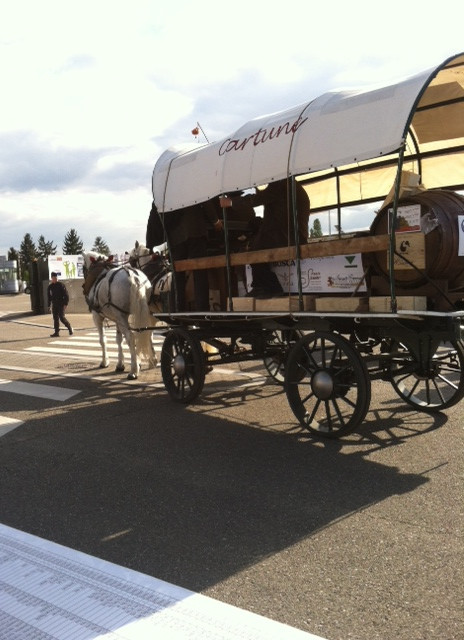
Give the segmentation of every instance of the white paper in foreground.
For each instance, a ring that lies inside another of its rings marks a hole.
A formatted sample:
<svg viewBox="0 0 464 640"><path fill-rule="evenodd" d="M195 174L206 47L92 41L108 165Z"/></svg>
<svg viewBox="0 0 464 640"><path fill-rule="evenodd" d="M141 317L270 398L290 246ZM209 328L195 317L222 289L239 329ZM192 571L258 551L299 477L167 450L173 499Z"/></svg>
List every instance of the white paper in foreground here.
<svg viewBox="0 0 464 640"><path fill-rule="evenodd" d="M0 524L0 639L31 640L181 640L322 640L316 636L293 628L151 577Z"/></svg>

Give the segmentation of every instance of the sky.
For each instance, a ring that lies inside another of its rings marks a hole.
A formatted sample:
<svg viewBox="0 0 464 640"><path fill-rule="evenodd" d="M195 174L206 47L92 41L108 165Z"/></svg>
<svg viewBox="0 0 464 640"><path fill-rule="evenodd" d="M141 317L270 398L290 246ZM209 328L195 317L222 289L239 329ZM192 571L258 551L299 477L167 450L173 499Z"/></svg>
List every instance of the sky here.
<svg viewBox="0 0 464 640"><path fill-rule="evenodd" d="M151 181L154 164L164 150L178 143L205 142L203 134L191 134L198 122L209 142L220 140L251 119L309 101L328 90L366 87L395 81L437 66L450 56L464 51L462 0L443 0L438 4L414 0L380 3L363 0L320 2L309 0L235 0L229 4L216 0L39 0L16 0L0 6L0 255L6 255L10 246L18 249L27 232L36 244L40 235L57 245L60 254L65 234L73 227L89 251L97 236L101 236L113 253L122 253L145 239L146 224L152 201Z"/></svg>

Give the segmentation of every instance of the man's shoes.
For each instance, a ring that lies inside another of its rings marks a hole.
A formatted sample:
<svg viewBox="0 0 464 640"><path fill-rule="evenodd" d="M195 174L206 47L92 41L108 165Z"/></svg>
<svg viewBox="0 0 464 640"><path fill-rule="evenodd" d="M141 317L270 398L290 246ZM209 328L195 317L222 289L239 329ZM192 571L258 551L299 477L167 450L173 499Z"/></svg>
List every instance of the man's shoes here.
<svg viewBox="0 0 464 640"><path fill-rule="evenodd" d="M57 332L52 333L54 334L50 334L50 337L59 337L59 333Z"/></svg>
<svg viewBox="0 0 464 640"><path fill-rule="evenodd" d="M69 331L69 335L73 335L73 330L71 326L68 330Z"/></svg>

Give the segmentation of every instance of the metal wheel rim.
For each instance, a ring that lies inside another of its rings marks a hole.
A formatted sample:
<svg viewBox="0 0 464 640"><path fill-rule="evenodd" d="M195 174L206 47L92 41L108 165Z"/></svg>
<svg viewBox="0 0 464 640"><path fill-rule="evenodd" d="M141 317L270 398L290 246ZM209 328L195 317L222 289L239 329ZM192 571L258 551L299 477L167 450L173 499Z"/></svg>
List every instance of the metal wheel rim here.
<svg viewBox="0 0 464 640"><path fill-rule="evenodd" d="M285 381L285 369L288 353L291 347L291 344L301 338L303 332L296 330L276 330L272 332L272 338L270 343L279 345L277 346L281 347L282 352L263 357L263 363L270 377L277 383L283 385Z"/></svg>
<svg viewBox="0 0 464 640"><path fill-rule="evenodd" d="M326 332L317 332L304 337L292 348L287 361L285 385L288 399L291 408L301 425L316 435L328 438L337 438L352 432L364 419L369 407L371 394L371 385L369 375L364 362L358 352L343 336Z"/></svg>
<svg viewBox="0 0 464 640"><path fill-rule="evenodd" d="M171 397L174 401L186 404L193 401L200 394L204 384L206 370L205 357L199 340L190 332L180 329L174 329L169 332L164 341L161 353L161 371L165 387Z"/></svg>

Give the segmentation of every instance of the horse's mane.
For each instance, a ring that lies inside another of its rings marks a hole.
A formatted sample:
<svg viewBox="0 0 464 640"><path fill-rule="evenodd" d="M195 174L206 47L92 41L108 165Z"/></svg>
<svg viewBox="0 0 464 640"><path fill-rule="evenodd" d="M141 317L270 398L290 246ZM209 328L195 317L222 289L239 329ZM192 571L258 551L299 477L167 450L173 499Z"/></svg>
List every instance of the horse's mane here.
<svg viewBox="0 0 464 640"><path fill-rule="evenodd" d="M107 256L103 254L100 254L94 251L90 251L82 254L84 259L84 265L86 269L89 269L93 262L103 262L107 261L109 262L113 260L114 256Z"/></svg>
<svg viewBox="0 0 464 640"><path fill-rule="evenodd" d="M116 265L113 262L113 256L106 256L92 251L83 254L84 260L84 274L85 278L82 286L84 294L87 296L94 283L103 271L115 268Z"/></svg>

